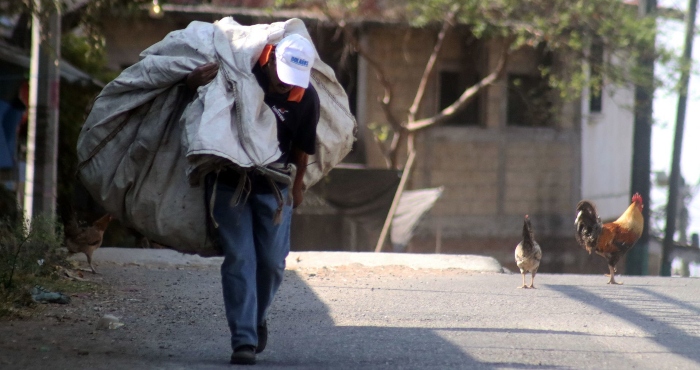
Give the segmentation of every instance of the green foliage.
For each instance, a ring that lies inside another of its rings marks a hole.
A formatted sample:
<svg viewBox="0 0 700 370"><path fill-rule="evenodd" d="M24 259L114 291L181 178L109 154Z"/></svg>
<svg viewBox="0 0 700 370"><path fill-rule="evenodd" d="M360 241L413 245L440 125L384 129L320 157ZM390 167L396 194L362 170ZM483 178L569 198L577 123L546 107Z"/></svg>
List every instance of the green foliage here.
<svg viewBox="0 0 700 370"><path fill-rule="evenodd" d="M59 215L64 221L74 216L82 221L93 220L104 214L104 210L91 200L90 196L76 177L78 161L77 152L77 142L80 131L94 99L101 89L93 85L85 86L77 84L62 83L60 89L59 143L57 197ZM70 34L65 34L62 39L62 55L65 60L96 78L103 81L110 81L117 77L118 72L107 69L107 60L103 49L93 50L87 37ZM120 225L119 221L114 221L105 235L105 243L127 246L137 244L136 236ZM76 202L83 207L76 206ZM73 210L76 214L72 215Z"/></svg>
<svg viewBox="0 0 700 370"><path fill-rule="evenodd" d="M54 216L40 215L33 218L31 227L27 227L22 218L22 214L13 193L0 186L0 210L3 216L0 220L0 318L21 313L18 308L32 306L33 302L29 296L29 288L36 284L51 288L62 284L59 274L60 268L70 266L67 260L65 251L62 247L63 241L63 228Z"/></svg>
<svg viewBox="0 0 700 370"><path fill-rule="evenodd" d="M376 123L371 123L367 126L373 133L373 135L378 141L383 143L388 141L391 137L392 131L389 125Z"/></svg>
<svg viewBox="0 0 700 370"><path fill-rule="evenodd" d="M0 224L0 319L4 318L21 317L31 315L36 304L31 297L30 290L34 285L39 285L51 291L70 292L91 290L95 287L89 283L69 281L61 276L61 271L71 265L66 258L68 253L62 248L63 230L61 224L52 216L41 215L33 218L30 229L20 219L14 220L5 217Z"/></svg>
<svg viewBox="0 0 700 370"><path fill-rule="evenodd" d="M105 45L102 19L109 15L114 16L134 16L140 7L146 4L150 4L152 0L92 0L87 3L86 8L81 18L81 27L85 33L87 41L93 51L104 50Z"/></svg>
<svg viewBox="0 0 700 370"><path fill-rule="evenodd" d="M9 292L17 288L21 282L34 277L56 277L56 266L67 266L65 255L60 249L63 239L63 230L61 224L57 222L55 216L39 215L32 219L30 228L20 219L4 219L1 224L2 232L0 232L0 293Z"/></svg>
<svg viewBox="0 0 700 370"><path fill-rule="evenodd" d="M77 166L77 140L91 103L100 90L97 86L87 86L62 83L60 89L61 98L59 104L60 113L59 118L59 144L57 197L60 211L65 212L69 211L65 205L71 204L75 190ZM87 38L70 34L65 34L62 39L62 57L75 66L89 73L94 77L108 82L115 77L115 72L109 71L106 67L106 59L104 50L93 50ZM64 220L68 215L62 214Z"/></svg>
<svg viewBox="0 0 700 370"><path fill-rule="evenodd" d="M77 22L75 26L83 31L91 52L99 52L105 48L102 18L108 15L113 16L133 16L143 6L151 3L151 0L92 0L86 1L64 0L0 0L0 15L12 16L24 13L37 14L42 24L47 24L50 15L59 9L63 16L70 15L75 15Z"/></svg>
<svg viewBox="0 0 700 370"><path fill-rule="evenodd" d="M68 212L66 205L71 203L75 189L75 185L78 181L76 176L77 170L77 141L80 130L85 119L87 110L98 91L93 88L75 85L61 84L60 90L61 96L59 104L60 113L59 120L60 131L59 132L57 194L57 200L59 207L59 211ZM69 214L61 214L65 219Z"/></svg>
<svg viewBox="0 0 700 370"><path fill-rule="evenodd" d="M611 84L624 85L631 83L646 86L661 83L636 68L636 63L629 63L643 57L655 59L661 63L675 60L673 53L658 44L654 55L646 55L654 48L656 29L654 17L639 19L636 7L617 0L420 0L381 2L381 9L376 9L377 2L368 0L336 0L328 2L301 0L277 0L278 6L295 7L321 7L325 12L341 19L347 23L367 17L369 7L381 11L384 19L409 23L417 28L442 23L449 12L455 11L458 24L467 25L474 36L481 39L513 38L512 50L524 46L537 47L542 45L556 56L557 62L555 68L541 68L542 75L549 80L550 86L558 90L561 96L566 99L577 98L586 87L599 88L602 79ZM591 60L589 51L590 42L595 39L600 40L607 52L604 60ZM588 79L589 68L596 70L600 78Z"/></svg>
<svg viewBox="0 0 700 370"><path fill-rule="evenodd" d="M115 78L118 73L107 68L107 62L106 50L103 48L93 48L87 37L77 35L72 33L68 33L63 35L61 42L61 54L62 58L68 61L74 66L89 74L98 80L103 81L109 81Z"/></svg>

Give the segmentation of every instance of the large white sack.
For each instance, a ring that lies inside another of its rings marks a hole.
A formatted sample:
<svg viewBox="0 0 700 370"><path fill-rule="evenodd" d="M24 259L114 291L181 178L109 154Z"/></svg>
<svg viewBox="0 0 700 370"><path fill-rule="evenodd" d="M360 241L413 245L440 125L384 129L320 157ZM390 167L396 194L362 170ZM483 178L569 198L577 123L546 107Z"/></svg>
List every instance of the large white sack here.
<svg viewBox="0 0 700 370"><path fill-rule="evenodd" d="M267 164L279 156L276 140L269 146L270 137L277 138L274 117L262 100L262 91L250 71L266 43L276 43L287 34L297 33L311 39L303 23L297 19L265 25L241 26L228 17L213 24L193 21L186 29L172 32L163 40L144 51L139 61L106 86L96 100L78 138L79 176L93 197L111 214L154 241L179 251L204 255L218 254L206 236L206 211L203 186L195 186L204 171L234 162L244 167ZM321 106L320 119L317 130L317 154L310 158L304 181L308 188L322 178L350 152L357 124L350 113L347 96L331 69L316 56L311 81L319 95ZM185 108L183 99L186 89L182 83L187 74L196 67L210 61L220 62L220 71L215 81L199 89L195 100ZM243 108L235 114L241 119L232 119L231 110L222 108L222 104L232 108L234 102ZM235 89L228 88L224 72L235 82ZM222 50L222 38L230 41L231 50Z"/></svg>

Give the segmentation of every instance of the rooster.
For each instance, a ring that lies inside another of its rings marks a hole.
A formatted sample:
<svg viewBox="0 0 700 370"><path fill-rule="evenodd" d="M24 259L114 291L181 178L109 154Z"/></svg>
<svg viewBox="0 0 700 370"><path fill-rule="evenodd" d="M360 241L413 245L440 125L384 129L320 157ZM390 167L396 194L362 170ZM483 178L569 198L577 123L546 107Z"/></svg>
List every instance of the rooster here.
<svg viewBox="0 0 700 370"><path fill-rule="evenodd" d="M643 207L643 199L639 193L635 193L632 198L632 202L625 212L615 221L603 224L592 202L585 200L580 201L577 206L577 216L575 221L577 242L591 254L593 252L605 258L608 264L610 278L607 284L623 284L620 282L616 282L614 278L617 263L635 244L642 234L644 227L644 221L642 213Z"/></svg>
<svg viewBox="0 0 700 370"><path fill-rule="evenodd" d="M522 233L523 239L516 247L515 252L515 257L516 263L522 274L523 285L518 288L535 288L534 283L534 278L539 267L542 256L540 245L534 240L534 234L532 230L531 224L528 214L525 217ZM526 286L526 274L528 271L532 274L531 284Z"/></svg>
<svg viewBox="0 0 700 370"><path fill-rule="evenodd" d="M88 226L79 226L74 216L66 223L64 231L65 237L65 243L66 247L71 254L81 252L85 254L92 273L97 273L92 263L92 253L101 246L105 230L112 219L112 215L106 214Z"/></svg>

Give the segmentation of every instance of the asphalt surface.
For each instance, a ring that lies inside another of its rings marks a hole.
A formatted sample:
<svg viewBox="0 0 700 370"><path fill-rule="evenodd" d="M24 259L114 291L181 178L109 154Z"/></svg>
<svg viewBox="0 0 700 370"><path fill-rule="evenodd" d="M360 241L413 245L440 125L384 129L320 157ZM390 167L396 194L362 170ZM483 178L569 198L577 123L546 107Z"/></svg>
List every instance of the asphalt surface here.
<svg viewBox="0 0 700 370"><path fill-rule="evenodd" d="M289 259L285 280L271 310L269 347L258 357L257 369L560 369L581 368L696 369L700 366L699 279L620 276L621 286L606 285L607 278L602 275L536 275L536 289L516 289L522 282L519 274L502 273L492 259L477 256L395 255L293 253ZM228 331L223 312L217 260L190 258L164 251L140 250L112 251L107 247L95 254L99 276L84 275L107 289L103 292L74 296L70 305L52 305L39 317L24 321L0 322L0 369L230 369ZM115 329L101 329L98 324L104 313L116 316L124 325Z"/></svg>

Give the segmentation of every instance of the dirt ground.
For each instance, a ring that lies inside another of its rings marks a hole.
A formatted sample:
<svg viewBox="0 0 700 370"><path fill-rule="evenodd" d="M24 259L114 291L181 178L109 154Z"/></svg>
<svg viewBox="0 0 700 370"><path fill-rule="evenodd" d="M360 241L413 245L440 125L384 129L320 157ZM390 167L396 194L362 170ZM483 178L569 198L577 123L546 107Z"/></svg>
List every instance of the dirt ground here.
<svg viewBox="0 0 700 370"><path fill-rule="evenodd" d="M700 279L620 276L625 285L611 286L604 275L537 274L536 289L516 289L521 283L520 274L478 272L462 269L417 269L388 265L369 268L354 264L325 268L290 265L269 314L270 339L266 351L258 356L257 369L462 369L575 368L606 369L625 368L656 369L661 368L698 369L700 334L696 321L700 308L697 296ZM119 369L140 370L163 369L229 369L229 330L224 314L218 265L194 266L98 262L99 275L84 274L97 285L93 291L73 294L69 305L45 305L30 319L0 322L0 369ZM100 320L106 314L115 315L121 325L101 327Z"/></svg>
<svg viewBox="0 0 700 370"><path fill-rule="evenodd" d="M226 363L228 328L225 321L218 268L211 266L202 267L188 266L155 266L131 264L124 265L106 262L99 265L97 276L87 271L81 274L91 286L90 291L70 294L71 302L67 304L39 304L30 318L0 321L0 368L21 369L36 368L37 364L51 364L52 368L73 368L77 364L99 368L109 362L111 358L118 359L120 364L130 364L128 358L133 358L135 367L144 361L161 364L171 361L182 361L181 355L195 348L210 352L213 358L221 357L219 363ZM298 288L304 292L309 283L349 281L358 286L372 286L383 278L399 279L424 274L436 275L465 274L463 270L456 269L440 270L416 270L408 267L390 266L369 268L357 265L329 268L298 268L287 270L283 287L273 307L270 320L284 320L282 316L293 313L299 297L291 297L288 288ZM197 335L193 333L192 338L209 337L209 343L193 343L188 340L174 341L173 336L183 337L190 329L199 333L206 332L212 335ZM119 319L110 326L104 315L111 315Z"/></svg>

